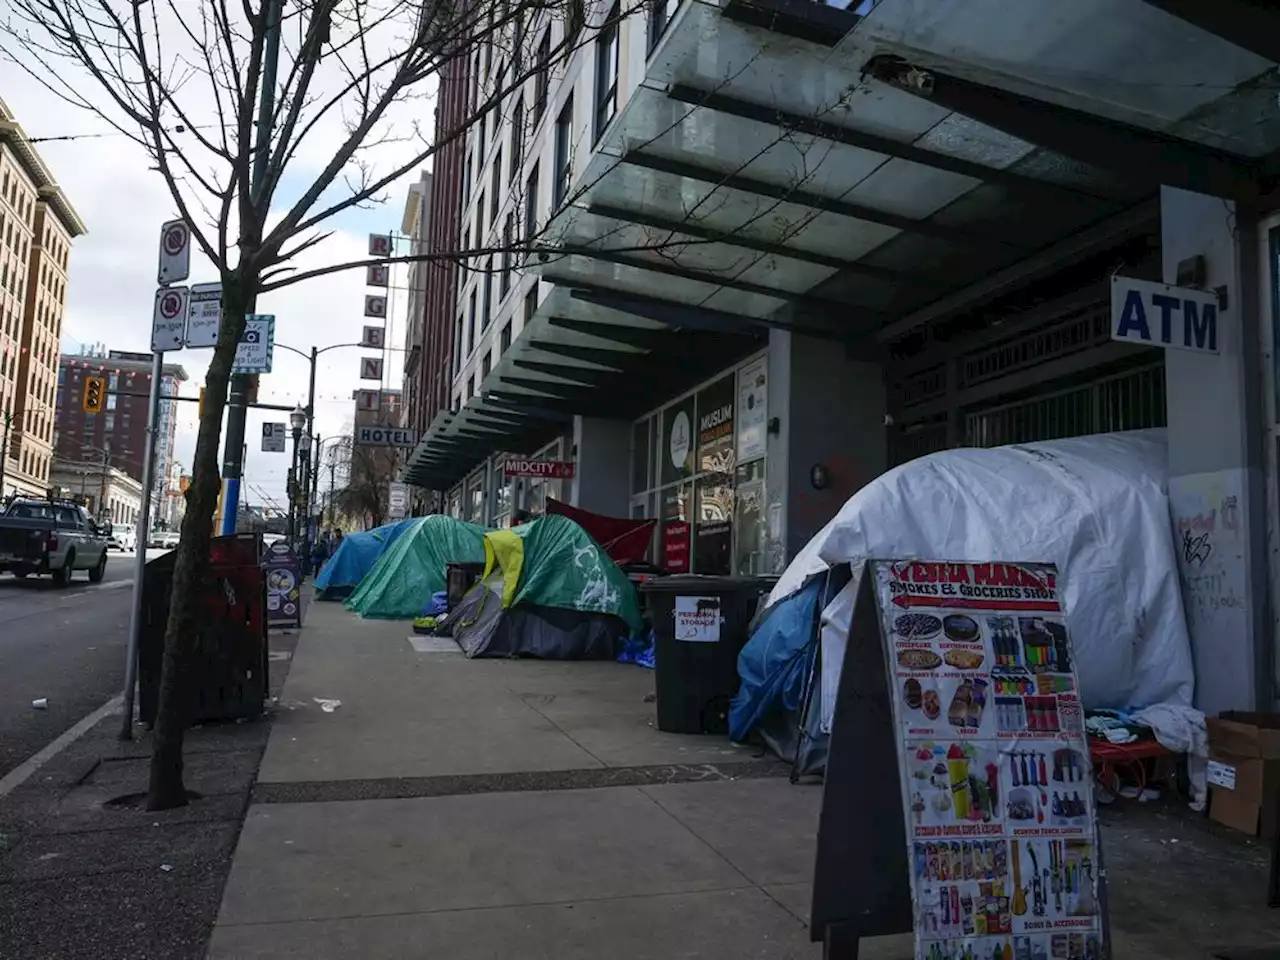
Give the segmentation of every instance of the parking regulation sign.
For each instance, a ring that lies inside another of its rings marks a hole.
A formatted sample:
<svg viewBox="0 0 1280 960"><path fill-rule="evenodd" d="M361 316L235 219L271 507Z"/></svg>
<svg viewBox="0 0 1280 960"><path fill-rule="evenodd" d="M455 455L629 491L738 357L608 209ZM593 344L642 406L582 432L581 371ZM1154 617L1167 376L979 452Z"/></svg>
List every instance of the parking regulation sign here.
<svg viewBox="0 0 1280 960"><path fill-rule="evenodd" d="M191 234L189 226L181 219L167 222L161 227L157 282L163 285L185 280L189 275Z"/></svg>
<svg viewBox="0 0 1280 960"><path fill-rule="evenodd" d="M216 347L221 319L221 301L222 287L221 283L192 284L188 300L189 312L185 341L187 348L209 348Z"/></svg>
<svg viewBox="0 0 1280 960"><path fill-rule="evenodd" d="M232 369L232 374L249 374L270 373L272 369L275 315L247 315L244 332L238 344Z"/></svg>
<svg viewBox="0 0 1280 960"><path fill-rule="evenodd" d="M161 288L156 291L153 315L152 349L155 353L183 349L186 323L188 291L186 287Z"/></svg>
<svg viewBox="0 0 1280 960"><path fill-rule="evenodd" d="M286 424L282 422L269 422L262 424L262 451L267 452L286 452Z"/></svg>

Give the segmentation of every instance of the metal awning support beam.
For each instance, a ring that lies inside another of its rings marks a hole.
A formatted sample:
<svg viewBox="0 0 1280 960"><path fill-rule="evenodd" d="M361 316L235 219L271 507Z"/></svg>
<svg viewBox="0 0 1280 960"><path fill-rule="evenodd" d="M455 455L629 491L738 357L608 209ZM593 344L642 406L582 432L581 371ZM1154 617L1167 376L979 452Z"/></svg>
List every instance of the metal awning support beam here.
<svg viewBox="0 0 1280 960"><path fill-rule="evenodd" d="M527 395L515 394L502 391L487 391L485 397L486 403L493 406L505 408L511 411L513 415L519 415L527 419L557 423L572 421L572 414L547 405L545 401L554 399L530 397L526 400ZM495 415L500 415L500 411L495 411Z"/></svg>
<svg viewBox="0 0 1280 960"><path fill-rule="evenodd" d="M784 290L744 280L732 275L711 273L679 266L674 260L664 261L587 246L574 245L560 248L564 253L603 261L625 267L719 287L737 290L790 303L800 310L823 311L844 311L848 309L848 304Z"/></svg>
<svg viewBox="0 0 1280 960"><path fill-rule="evenodd" d="M621 162L667 174L821 211L963 246L978 244L1019 247L999 238L979 235L923 220L919 220L860 204L828 197L788 185L771 183L742 175L715 171L689 162L633 150L623 155Z"/></svg>
<svg viewBox="0 0 1280 960"><path fill-rule="evenodd" d="M829 48L834 48L849 31L853 29L862 18L851 10L810 0L731 0L723 6L723 16L742 23L759 27Z"/></svg>
<svg viewBox="0 0 1280 960"><path fill-rule="evenodd" d="M1224 198L1245 199L1257 193L1258 168L1244 158L1177 137L1143 129L914 65L892 55L879 55L869 61L864 72L886 84L1018 138L1153 188L1164 184Z"/></svg>
<svg viewBox="0 0 1280 960"><path fill-rule="evenodd" d="M554 282L573 287L569 295L575 299L663 323L673 327L750 336L763 332L761 328L773 327L820 338L836 340L842 339L834 329L787 322L769 318L752 318L726 312L642 295L562 280Z"/></svg>
<svg viewBox="0 0 1280 960"><path fill-rule="evenodd" d="M599 386L617 379L618 370L596 370L574 365L551 362L545 362L523 359L517 359L512 362L517 368L564 379L576 384L589 387Z"/></svg>
<svg viewBox="0 0 1280 960"><path fill-rule="evenodd" d="M1143 0L1148 4L1234 45L1276 63L1280 63L1280 9L1257 0L1160 0Z"/></svg>
<svg viewBox="0 0 1280 960"><path fill-rule="evenodd" d="M909 282L919 286L942 286L927 276L873 266L815 251L800 249L751 237L741 232L726 232L712 229L696 223L663 218L646 212L626 209L604 204L593 204L587 209L590 214L653 229L749 250L764 254L829 268L834 270L895 284Z"/></svg>
<svg viewBox="0 0 1280 960"><path fill-rule="evenodd" d="M686 84L673 84L668 91L668 96L677 101L774 127L779 127L817 138L900 159L998 186L1033 199L1037 197L1059 199L1078 195L1082 192L1031 177L918 147L911 143L745 100L725 94L702 90Z"/></svg>
<svg viewBox="0 0 1280 960"><path fill-rule="evenodd" d="M648 351L659 349L664 340L670 336L669 331L645 329L617 324L601 323L567 317L551 316L548 320L549 325L581 334Z"/></svg>
<svg viewBox="0 0 1280 960"><path fill-rule="evenodd" d="M529 343L530 348L566 358L594 364L604 368L620 372L629 359L642 359L646 353L622 351L537 340L533 340Z"/></svg>

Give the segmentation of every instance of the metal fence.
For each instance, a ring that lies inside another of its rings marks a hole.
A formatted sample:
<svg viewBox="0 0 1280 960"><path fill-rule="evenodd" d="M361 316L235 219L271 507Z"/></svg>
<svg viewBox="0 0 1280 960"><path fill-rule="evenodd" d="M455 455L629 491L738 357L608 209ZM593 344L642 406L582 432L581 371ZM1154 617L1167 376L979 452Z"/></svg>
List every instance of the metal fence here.
<svg viewBox="0 0 1280 960"><path fill-rule="evenodd" d="M1167 422L1164 366L1162 361L1049 394L966 413L964 420L964 442L965 446L988 447L1015 443L1166 426Z"/></svg>

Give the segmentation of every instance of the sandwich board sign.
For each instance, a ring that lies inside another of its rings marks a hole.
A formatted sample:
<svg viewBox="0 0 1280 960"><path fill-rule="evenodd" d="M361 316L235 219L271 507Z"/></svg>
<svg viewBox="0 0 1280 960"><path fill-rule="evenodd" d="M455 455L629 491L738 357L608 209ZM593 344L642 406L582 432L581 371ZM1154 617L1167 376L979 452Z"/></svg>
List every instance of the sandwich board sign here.
<svg viewBox="0 0 1280 960"><path fill-rule="evenodd" d="M182 219L165 222L161 227L157 282L163 286L184 280L189 276L191 235L189 226Z"/></svg>
<svg viewBox="0 0 1280 960"><path fill-rule="evenodd" d="M185 341L188 348L216 348L221 319L222 284L218 283L192 284L188 300L189 308Z"/></svg>
<svg viewBox="0 0 1280 960"><path fill-rule="evenodd" d="M188 289L184 287L162 287L156 291L153 315L152 340L152 352L161 352L182 349L186 323Z"/></svg>
<svg viewBox="0 0 1280 960"><path fill-rule="evenodd" d="M1111 339L1122 342L1211 354L1219 353L1218 334L1219 300L1216 292L1176 286L1113 275L1111 279Z"/></svg>
<svg viewBox="0 0 1280 960"><path fill-rule="evenodd" d="M856 589L836 698L819 834L813 907L814 932L828 937L841 928L855 938L914 930L916 958L1108 957L1107 885L1092 793L1092 769L1075 655L1061 601L1062 579L1050 563L867 561L846 589Z"/></svg>

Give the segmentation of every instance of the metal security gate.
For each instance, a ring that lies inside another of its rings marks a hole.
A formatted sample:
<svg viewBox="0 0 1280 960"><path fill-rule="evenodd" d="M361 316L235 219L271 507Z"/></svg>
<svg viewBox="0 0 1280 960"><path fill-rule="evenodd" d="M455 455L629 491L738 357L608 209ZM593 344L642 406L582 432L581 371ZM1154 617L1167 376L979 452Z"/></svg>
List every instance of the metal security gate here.
<svg viewBox="0 0 1280 960"><path fill-rule="evenodd" d="M1167 421L1164 366L1162 361L1053 393L965 414L964 424L964 446L984 447L1165 426Z"/></svg>

